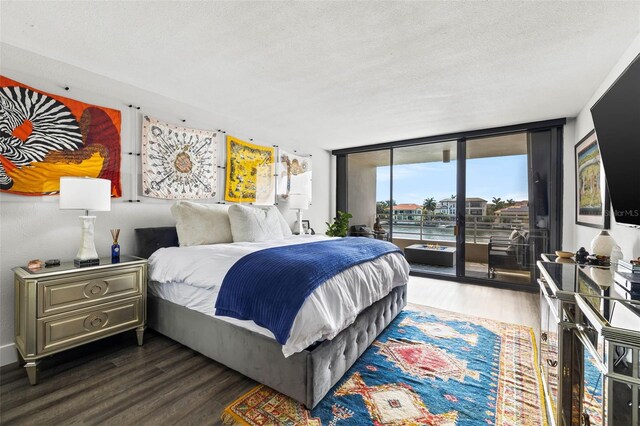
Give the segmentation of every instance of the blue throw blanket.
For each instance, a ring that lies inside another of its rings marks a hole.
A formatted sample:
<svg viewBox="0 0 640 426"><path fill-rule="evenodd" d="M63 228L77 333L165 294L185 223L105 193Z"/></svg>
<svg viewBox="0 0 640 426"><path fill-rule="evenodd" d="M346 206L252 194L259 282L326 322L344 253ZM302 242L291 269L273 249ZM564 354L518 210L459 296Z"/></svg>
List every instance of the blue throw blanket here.
<svg viewBox="0 0 640 426"><path fill-rule="evenodd" d="M307 297L322 283L350 267L372 260L389 253L400 252L399 248L391 243L372 239L352 237L304 244L270 248L251 253L243 257L232 266L224 278L216 303L216 316L227 316L243 320L252 320L257 324L270 330L275 336L279 343L284 345L288 338L295 318Z"/></svg>

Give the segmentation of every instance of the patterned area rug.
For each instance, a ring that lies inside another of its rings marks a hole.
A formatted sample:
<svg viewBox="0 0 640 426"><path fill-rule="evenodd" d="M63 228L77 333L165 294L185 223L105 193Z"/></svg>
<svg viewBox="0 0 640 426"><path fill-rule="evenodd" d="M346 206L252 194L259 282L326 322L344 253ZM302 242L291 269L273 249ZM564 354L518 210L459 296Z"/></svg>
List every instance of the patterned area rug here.
<svg viewBox="0 0 640 426"><path fill-rule="evenodd" d="M466 316L446 311L410 304L379 337L311 413L295 401L263 385L259 385L226 407L222 417L223 423L229 425L322 425L339 426L373 424L378 425L547 425L541 381L538 369L533 329L521 326Z"/></svg>

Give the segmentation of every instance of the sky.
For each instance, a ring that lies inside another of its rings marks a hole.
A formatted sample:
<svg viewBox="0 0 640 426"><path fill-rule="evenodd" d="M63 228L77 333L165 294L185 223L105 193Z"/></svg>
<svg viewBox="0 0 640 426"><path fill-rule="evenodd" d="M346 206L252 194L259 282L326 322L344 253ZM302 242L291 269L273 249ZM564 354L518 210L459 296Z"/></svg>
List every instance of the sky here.
<svg viewBox="0 0 640 426"><path fill-rule="evenodd" d="M467 159L467 197L479 197L489 201L494 197L499 197L503 199L528 200L527 155L510 156ZM395 165L393 170L394 188L393 197L398 204L411 203L422 205L424 199L432 197L437 201L450 197L456 193L456 173L457 161L446 163L439 162L399 165ZM390 166L378 167L377 180L377 201L389 199L390 173Z"/></svg>

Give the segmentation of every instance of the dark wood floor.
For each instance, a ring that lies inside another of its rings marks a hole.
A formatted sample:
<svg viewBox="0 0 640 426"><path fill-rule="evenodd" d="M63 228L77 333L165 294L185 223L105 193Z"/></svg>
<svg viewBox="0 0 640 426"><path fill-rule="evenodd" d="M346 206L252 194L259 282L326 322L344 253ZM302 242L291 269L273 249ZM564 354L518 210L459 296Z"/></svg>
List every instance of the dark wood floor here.
<svg viewBox="0 0 640 426"><path fill-rule="evenodd" d="M49 357L40 363L39 385L31 386L22 367L15 364L0 367L0 424L42 425L81 424L133 425L160 424L200 425L220 424L219 418L225 406L255 385L253 381L151 330L146 330L144 346L136 346L135 332L131 331Z"/></svg>
<svg viewBox="0 0 640 426"><path fill-rule="evenodd" d="M178 424L183 425L220 424L219 418L224 407L255 385L253 381L171 340L148 329L145 333L145 346L137 347L134 331L125 333L55 355L42 361L40 369L40 384L30 387L24 370L16 364L0 367L0 424L36 425L103 424L122 426ZM409 283L409 302L467 314L530 326L539 331L538 295L533 294L411 276Z"/></svg>

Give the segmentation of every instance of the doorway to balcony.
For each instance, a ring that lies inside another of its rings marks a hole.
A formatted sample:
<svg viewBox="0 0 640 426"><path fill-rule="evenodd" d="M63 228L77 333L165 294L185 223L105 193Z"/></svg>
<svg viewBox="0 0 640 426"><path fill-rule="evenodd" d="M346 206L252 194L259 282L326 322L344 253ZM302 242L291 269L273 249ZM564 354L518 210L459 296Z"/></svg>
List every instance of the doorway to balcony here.
<svg viewBox="0 0 640 426"><path fill-rule="evenodd" d="M386 144L376 149L372 146L359 152L348 152L338 155L338 209L349 211L353 216L350 225L377 228L376 237L387 239L402 248L414 274L461 279L467 281L534 288L535 262L540 253L549 251L559 246L560 194L554 190L560 177L557 160L561 126L543 129L521 129L517 131L460 135L455 138L437 138L419 142Z"/></svg>
<svg viewBox="0 0 640 426"><path fill-rule="evenodd" d="M533 263L529 255L530 247L530 216L529 171L527 132L521 132L508 135L471 139L466 140L466 177L465 188L467 196L465 206L465 226L463 231L465 244L465 276L525 284L530 283Z"/></svg>
<svg viewBox="0 0 640 426"><path fill-rule="evenodd" d="M387 207L385 213L391 212L391 241L405 250L405 255L413 270L424 272L453 276L457 274L456 266L458 258L456 207L458 155L456 140L436 143L395 148L393 152L392 205Z"/></svg>

